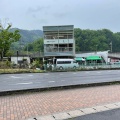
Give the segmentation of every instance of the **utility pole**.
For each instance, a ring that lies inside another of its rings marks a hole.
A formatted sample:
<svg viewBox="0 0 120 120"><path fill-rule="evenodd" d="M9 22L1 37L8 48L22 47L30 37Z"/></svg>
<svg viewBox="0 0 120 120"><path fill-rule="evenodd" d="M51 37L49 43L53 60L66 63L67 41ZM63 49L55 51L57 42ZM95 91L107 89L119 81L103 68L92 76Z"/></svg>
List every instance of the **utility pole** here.
<svg viewBox="0 0 120 120"><path fill-rule="evenodd" d="M18 63L18 49L17 51L17 65Z"/></svg>
<svg viewBox="0 0 120 120"><path fill-rule="evenodd" d="M112 40L110 43L111 51L112 53Z"/></svg>
<svg viewBox="0 0 120 120"><path fill-rule="evenodd" d="M27 57L28 55L28 43L27 45Z"/></svg>
<svg viewBox="0 0 120 120"><path fill-rule="evenodd" d="M95 45L95 51L97 54L97 49L98 45Z"/></svg>

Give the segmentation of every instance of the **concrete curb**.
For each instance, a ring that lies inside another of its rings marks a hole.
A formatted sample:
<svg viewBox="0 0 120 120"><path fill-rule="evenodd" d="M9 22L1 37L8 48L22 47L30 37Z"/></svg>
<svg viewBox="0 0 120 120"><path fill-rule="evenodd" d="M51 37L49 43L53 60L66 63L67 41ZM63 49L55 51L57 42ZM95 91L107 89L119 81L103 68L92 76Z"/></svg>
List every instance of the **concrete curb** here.
<svg viewBox="0 0 120 120"><path fill-rule="evenodd" d="M32 118L26 119L27 120L66 120L72 118L74 118L80 116L91 114L99 112L111 110L120 108L120 102L116 103L108 104L105 105L99 106L94 106L90 108L76 109L71 111L67 111L59 113L51 114L52 115L41 116L37 116L36 118L36 116Z"/></svg>

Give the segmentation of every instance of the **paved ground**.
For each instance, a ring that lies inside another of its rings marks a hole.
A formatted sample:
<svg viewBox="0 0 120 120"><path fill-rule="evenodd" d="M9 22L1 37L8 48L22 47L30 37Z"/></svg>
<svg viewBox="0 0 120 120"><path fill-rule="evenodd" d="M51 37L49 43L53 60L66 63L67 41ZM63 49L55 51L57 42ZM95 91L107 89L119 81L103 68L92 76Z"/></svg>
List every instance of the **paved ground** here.
<svg viewBox="0 0 120 120"><path fill-rule="evenodd" d="M110 86L93 87L83 88L78 88L74 89L49 91L40 92L23 94L15 95L4 96L0 96L0 120L25 120L28 118L29 118L41 115L47 115L55 113L63 112L71 110L74 110L79 108L83 108L90 107L98 105L102 105L110 103L120 102L120 85L112 85Z"/></svg>

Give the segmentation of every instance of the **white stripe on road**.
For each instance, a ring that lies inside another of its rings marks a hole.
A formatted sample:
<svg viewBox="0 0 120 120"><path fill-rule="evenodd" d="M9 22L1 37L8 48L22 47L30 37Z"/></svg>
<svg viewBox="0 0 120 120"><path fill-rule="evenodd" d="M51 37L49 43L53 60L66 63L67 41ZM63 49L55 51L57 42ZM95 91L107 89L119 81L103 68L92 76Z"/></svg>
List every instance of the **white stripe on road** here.
<svg viewBox="0 0 120 120"><path fill-rule="evenodd" d="M87 73L91 73L89 72L84 72Z"/></svg>
<svg viewBox="0 0 120 120"><path fill-rule="evenodd" d="M34 76L32 75L27 75L30 76Z"/></svg>
<svg viewBox="0 0 120 120"><path fill-rule="evenodd" d="M43 74L46 75L50 75L48 74Z"/></svg>
<svg viewBox="0 0 120 120"><path fill-rule="evenodd" d="M21 78L23 77L11 76L9 77L16 78Z"/></svg>
<svg viewBox="0 0 120 120"><path fill-rule="evenodd" d="M26 83L17 83L13 85L19 85L24 84L22 85L29 84L33 84L33 82L30 82Z"/></svg>
<svg viewBox="0 0 120 120"><path fill-rule="evenodd" d="M78 73L74 73L72 74L76 74Z"/></svg>
<svg viewBox="0 0 120 120"><path fill-rule="evenodd" d="M102 72L98 72L96 73L100 73Z"/></svg>
<svg viewBox="0 0 120 120"><path fill-rule="evenodd" d="M62 75L64 74L59 74Z"/></svg>
<svg viewBox="0 0 120 120"><path fill-rule="evenodd" d="M47 81L50 83L51 83L56 81Z"/></svg>

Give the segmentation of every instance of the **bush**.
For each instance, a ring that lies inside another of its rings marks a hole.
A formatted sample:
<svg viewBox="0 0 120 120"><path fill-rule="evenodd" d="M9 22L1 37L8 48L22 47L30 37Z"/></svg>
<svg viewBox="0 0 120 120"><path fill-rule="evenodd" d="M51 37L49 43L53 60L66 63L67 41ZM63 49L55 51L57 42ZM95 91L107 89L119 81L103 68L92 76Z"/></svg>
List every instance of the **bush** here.
<svg viewBox="0 0 120 120"><path fill-rule="evenodd" d="M1 61L0 64L0 68L4 68L2 69L6 68L10 68L11 66L11 62L7 60L8 61Z"/></svg>
<svg viewBox="0 0 120 120"><path fill-rule="evenodd" d="M11 62L7 60L6 62L6 66L11 67Z"/></svg>
<svg viewBox="0 0 120 120"><path fill-rule="evenodd" d="M34 60L36 61L33 61L32 66L32 68L40 68L40 64L38 60Z"/></svg>

